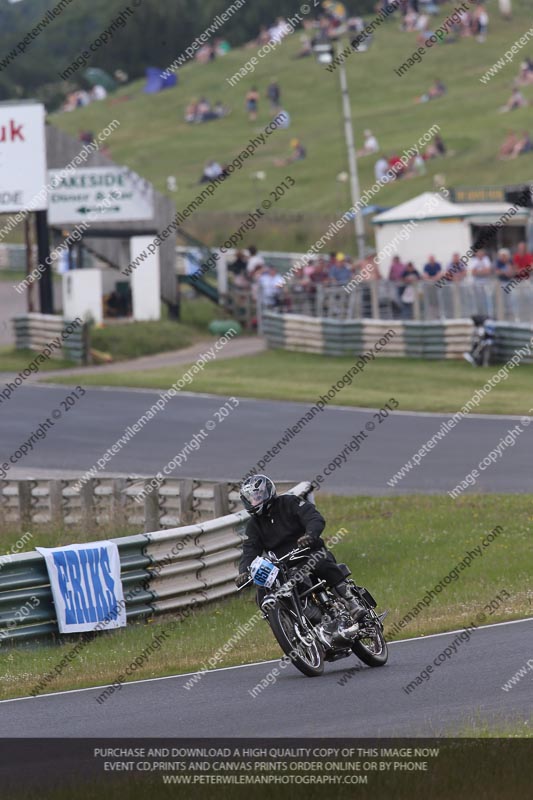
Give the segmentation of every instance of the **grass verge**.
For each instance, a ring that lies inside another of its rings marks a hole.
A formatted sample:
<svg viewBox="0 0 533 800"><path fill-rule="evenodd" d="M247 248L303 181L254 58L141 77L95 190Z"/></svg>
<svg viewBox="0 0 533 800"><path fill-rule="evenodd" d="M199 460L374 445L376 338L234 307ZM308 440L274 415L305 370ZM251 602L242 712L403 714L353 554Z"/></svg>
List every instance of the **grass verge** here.
<svg viewBox="0 0 533 800"><path fill-rule="evenodd" d="M2 347L0 350L0 372L18 373L27 368L29 364L36 358L38 352L30 350L18 350L12 347ZM61 359L52 358L39 365L39 372L53 371L59 369L76 367L76 363L72 361Z"/></svg>
<svg viewBox="0 0 533 800"><path fill-rule="evenodd" d="M401 410L455 413L499 368L475 369L463 361L430 361L410 359L379 358L368 364L365 370L353 379L353 383L339 391L332 402L338 405L358 407L380 407L392 396L398 400ZM194 380L193 391L254 398L314 403L321 394L325 394L357 360L356 356L335 358L319 355L270 350L254 356L211 362ZM531 406L531 381L533 377L533 366L522 365L510 373L510 379L501 382L482 400L477 411L481 413L525 415ZM84 385L104 385L122 387L167 388L176 380L175 369L165 368L140 372L83 376ZM64 384L82 381L82 375L60 379Z"/></svg>
<svg viewBox="0 0 533 800"><path fill-rule="evenodd" d="M442 580L487 533L500 524L504 531L477 558L401 631L401 636L410 637L459 628L469 623L497 593L505 589L511 597L486 620L492 622L524 617L533 614L533 592L529 590L530 537L532 497L525 495L472 495L455 501L442 497L417 496L385 498L319 496L318 505L328 521L327 534L332 535L344 526L349 532L334 550L336 557L352 566L357 582L368 586L379 602L380 609L390 609L387 625L389 629L419 602L426 592ZM161 646L131 678L140 679L198 670L226 643L239 626L247 622L257 611L252 593L241 595L197 611L179 622L176 615L131 624L125 629L100 636L88 644L46 691L56 691L112 683L157 634L167 633ZM21 646L3 651L0 660L0 699L27 695L47 672L51 672L72 645ZM217 662L220 667L280 657L279 648L266 624L261 620ZM47 544L39 534L39 545ZM85 533L90 541L95 532Z"/></svg>

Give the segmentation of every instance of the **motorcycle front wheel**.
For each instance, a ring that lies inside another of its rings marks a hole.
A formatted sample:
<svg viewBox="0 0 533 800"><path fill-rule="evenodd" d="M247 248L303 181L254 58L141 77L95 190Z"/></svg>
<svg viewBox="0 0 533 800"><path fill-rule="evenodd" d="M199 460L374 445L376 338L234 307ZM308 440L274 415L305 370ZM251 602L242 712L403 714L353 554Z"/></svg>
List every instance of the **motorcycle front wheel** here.
<svg viewBox="0 0 533 800"><path fill-rule="evenodd" d="M371 667L383 666L388 661L388 650L387 643L380 628L376 625L368 636L364 636L356 641L352 645L352 649L354 653L362 662Z"/></svg>
<svg viewBox="0 0 533 800"><path fill-rule="evenodd" d="M311 637L308 630L303 629L295 613L281 604L277 604L267 612L268 621L276 639L284 652L298 670L308 677L320 676L324 670L324 662L322 649L315 639Z"/></svg>

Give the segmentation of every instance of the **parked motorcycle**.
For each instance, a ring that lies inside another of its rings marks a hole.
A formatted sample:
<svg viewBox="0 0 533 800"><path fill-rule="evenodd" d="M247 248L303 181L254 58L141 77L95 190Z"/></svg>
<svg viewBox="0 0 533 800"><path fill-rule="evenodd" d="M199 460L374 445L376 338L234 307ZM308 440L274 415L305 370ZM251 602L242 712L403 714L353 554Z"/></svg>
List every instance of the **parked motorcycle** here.
<svg viewBox="0 0 533 800"><path fill-rule="evenodd" d="M266 557L256 557L250 568L250 579L244 586L253 583L267 591L261 605L261 610L281 648L297 669L307 676L312 677L323 673L325 661L333 661L355 655L368 666L375 667L384 665L388 658L388 649L383 633L383 621L387 612L378 615L375 610L377 604L368 590L358 586L348 577L351 573L346 564L339 564L347 582L368 613L356 624L347 610L341 597L322 580L313 577L311 568L305 565L298 567L297 563L313 559L308 547L293 550L279 559L272 551Z"/></svg>
<svg viewBox="0 0 533 800"><path fill-rule="evenodd" d="M471 349L469 353L463 353L463 357L474 367L489 366L493 351L496 332L495 323L488 317L481 315L474 315L472 318L474 325L474 329L472 334Z"/></svg>

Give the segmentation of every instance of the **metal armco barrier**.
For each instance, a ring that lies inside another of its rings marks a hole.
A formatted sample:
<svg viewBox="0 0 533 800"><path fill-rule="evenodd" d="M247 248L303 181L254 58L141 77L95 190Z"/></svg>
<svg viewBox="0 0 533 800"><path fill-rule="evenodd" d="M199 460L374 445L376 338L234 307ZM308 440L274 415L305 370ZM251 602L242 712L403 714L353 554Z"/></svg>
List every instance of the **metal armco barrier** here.
<svg viewBox="0 0 533 800"><path fill-rule="evenodd" d="M371 319L357 320L341 320L265 312L262 319L262 331L269 347L316 353L335 356L358 355L373 348L378 340L389 331L394 331L394 336L384 345L382 355L389 357L457 358L465 351L469 350L472 331L472 321L467 319L437 322L402 322Z"/></svg>
<svg viewBox="0 0 533 800"><path fill-rule="evenodd" d="M241 553L246 521L250 518L245 510L203 523L114 539L119 549L122 580L128 620L139 617L156 615L202 604L225 597L237 591L234 582ZM8 644L58 634L55 612L44 558L36 552L4 557L0 572L0 644ZM40 601L21 622L16 612L33 597ZM310 482L301 482L288 492L303 497L311 492Z"/></svg>
<svg viewBox="0 0 533 800"><path fill-rule="evenodd" d="M12 318L16 341L16 349L28 349L38 352L42 351L51 341L62 334L71 322L59 316L36 313L23 314ZM77 328L73 329L62 343L62 350L53 352L51 357L60 357L81 364L86 364L88 360L89 345L88 328L87 324L80 324Z"/></svg>
<svg viewBox="0 0 533 800"><path fill-rule="evenodd" d="M473 326L471 319L462 319L427 322L406 321L402 322L371 319L357 320L340 320L271 312L264 312L262 318L262 332L269 347L301 352L308 352L334 356L356 356L373 348L378 340L389 331L394 331L394 336L384 346L380 355L387 357L408 357L434 359L448 359L461 358L464 351L469 351ZM507 361L519 347L527 347L533 336L533 326L529 324L500 322L496 324L495 357L498 361ZM531 359L526 356L523 362L530 363Z"/></svg>

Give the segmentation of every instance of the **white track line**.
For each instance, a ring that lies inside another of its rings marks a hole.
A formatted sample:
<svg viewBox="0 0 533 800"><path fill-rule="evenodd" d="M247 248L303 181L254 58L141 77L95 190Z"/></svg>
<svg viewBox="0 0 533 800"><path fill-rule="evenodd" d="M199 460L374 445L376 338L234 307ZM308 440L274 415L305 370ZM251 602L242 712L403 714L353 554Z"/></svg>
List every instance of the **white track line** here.
<svg viewBox="0 0 533 800"><path fill-rule="evenodd" d="M31 696L1 700L0 704L32 700L40 698L51 697L85 692L108 688L110 684L89 687L41 694L36 697ZM163 681L171 679L181 678L198 674L198 670L192 672L184 673L148 679L142 679L135 681L130 681L121 685L124 687L140 684ZM389 646L401 644L408 642L418 642L433 638L452 635L461 632L464 628L423 636L389 642ZM204 675L262 665L277 663L281 660L279 658L266 661L262 661L208 670ZM479 628L476 630L481 631L492 628L529 622L533 622L533 617L516 620L493 623Z"/></svg>

